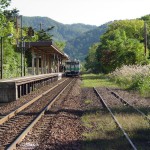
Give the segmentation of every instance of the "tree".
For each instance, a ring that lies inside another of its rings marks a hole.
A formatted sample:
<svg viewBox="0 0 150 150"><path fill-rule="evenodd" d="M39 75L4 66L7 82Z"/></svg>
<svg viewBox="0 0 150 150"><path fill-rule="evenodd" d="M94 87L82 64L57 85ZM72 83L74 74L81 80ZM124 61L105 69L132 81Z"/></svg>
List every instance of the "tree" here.
<svg viewBox="0 0 150 150"><path fill-rule="evenodd" d="M3 15L4 13L4 15L8 21L15 22L16 24L16 18L19 14L19 10L15 9L11 10L4 10Z"/></svg>
<svg viewBox="0 0 150 150"><path fill-rule="evenodd" d="M66 45L66 43L61 41L55 41L56 46L60 49L58 50L62 50L60 51L64 52L64 49Z"/></svg>
<svg viewBox="0 0 150 150"><path fill-rule="evenodd" d="M99 43L96 43L92 45L89 49L87 57L85 59L86 63L85 64L85 69L88 70L93 71L91 72L97 73L97 67L96 54L96 50L98 47Z"/></svg>
<svg viewBox="0 0 150 150"><path fill-rule="evenodd" d="M4 9L10 5L11 0L0 0L0 10L1 12L3 8Z"/></svg>
<svg viewBox="0 0 150 150"><path fill-rule="evenodd" d="M125 65L140 64L147 63L146 58L147 60L147 55L145 56L144 52L143 35L143 28L144 22L140 20L125 20L121 21L116 21L110 25L108 29L101 38L101 41L98 48L97 49L96 53L97 57L97 60L99 64L99 68L98 68L100 72L108 73L114 70L118 67L122 67L120 66Z"/></svg>
<svg viewBox="0 0 150 150"><path fill-rule="evenodd" d="M49 35L51 34L47 33L55 27L53 26L49 28L48 28L45 30L43 29L37 32L38 34L38 40L41 41L51 41L52 40L52 36L54 35Z"/></svg>
<svg viewBox="0 0 150 150"><path fill-rule="evenodd" d="M147 30L147 33L144 33L144 31L143 31L143 36L147 36L147 47L148 47L148 49L150 49L150 15L147 15L140 18L140 20L143 20L145 23L146 24L146 30ZM143 41L144 42L144 40ZM144 30L144 29L143 29Z"/></svg>
<svg viewBox="0 0 150 150"><path fill-rule="evenodd" d="M15 37L16 39L16 30L15 30L13 22L7 21L5 18L5 22L7 22L7 24L1 28L3 29L1 31L0 29L1 33L1 36L3 36L3 53L4 51L3 58L4 58L3 65L4 75L3 73L4 78L16 77L20 75L20 53L16 51L16 45L15 47L16 42ZM6 36L11 33L12 35L13 33L13 37L9 38Z"/></svg>

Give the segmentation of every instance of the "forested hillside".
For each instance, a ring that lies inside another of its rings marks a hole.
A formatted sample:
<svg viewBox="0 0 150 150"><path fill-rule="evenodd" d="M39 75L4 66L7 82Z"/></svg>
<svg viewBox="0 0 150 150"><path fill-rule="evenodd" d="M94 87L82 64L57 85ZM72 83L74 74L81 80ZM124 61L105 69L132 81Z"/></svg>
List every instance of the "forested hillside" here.
<svg viewBox="0 0 150 150"><path fill-rule="evenodd" d="M71 24L73 25L63 24L58 22L51 19L47 17L25 17L24 15L23 20L23 26L30 27L28 26L32 26L36 31L40 30L40 23L41 25L42 23L41 27L44 29L47 29L49 27L54 26L53 30L49 31L51 32L49 33L53 35L53 40L60 41L67 41L75 38L90 30L92 30L96 28L96 26L87 25L81 24Z"/></svg>
<svg viewBox="0 0 150 150"><path fill-rule="evenodd" d="M87 55L89 47L95 43L100 41L100 37L106 30L109 23L107 23L90 31L83 33L81 36L77 37L74 39L67 41L67 43L65 49L64 49L66 53L70 56L75 59L75 58L80 60L83 61L84 61L84 60Z"/></svg>

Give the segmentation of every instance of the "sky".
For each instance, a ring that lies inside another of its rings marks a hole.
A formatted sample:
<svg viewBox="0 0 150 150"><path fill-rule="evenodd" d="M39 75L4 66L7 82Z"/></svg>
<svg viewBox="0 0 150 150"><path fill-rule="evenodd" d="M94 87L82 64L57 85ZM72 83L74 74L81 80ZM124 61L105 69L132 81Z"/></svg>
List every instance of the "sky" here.
<svg viewBox="0 0 150 150"><path fill-rule="evenodd" d="M11 0L11 5L9 9L13 8L17 8L20 12L19 14L25 16L35 16L48 17L54 20L64 24L82 23L86 24L95 25L99 26L110 21L128 19L134 19L139 18L145 15L150 14L150 0Z"/></svg>

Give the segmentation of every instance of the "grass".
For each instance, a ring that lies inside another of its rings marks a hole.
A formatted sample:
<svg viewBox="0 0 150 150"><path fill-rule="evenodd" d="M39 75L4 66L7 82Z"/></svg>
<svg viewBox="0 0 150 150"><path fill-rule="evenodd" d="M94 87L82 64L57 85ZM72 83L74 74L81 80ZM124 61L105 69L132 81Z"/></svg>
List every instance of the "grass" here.
<svg viewBox="0 0 150 150"><path fill-rule="evenodd" d="M150 127L148 121L141 116L142 115L132 114L128 115L130 114L117 114L116 116L119 121L123 126L125 130L130 131L138 130L140 129L144 130L149 128Z"/></svg>
<svg viewBox="0 0 150 150"><path fill-rule="evenodd" d="M144 119L141 115L137 114L117 114L116 116L118 120L122 126L133 142L139 150L145 149L143 150L149 150L149 143L148 145L150 138L150 125L148 121Z"/></svg>
<svg viewBox="0 0 150 150"><path fill-rule="evenodd" d="M81 118L82 122L83 125L85 129L83 133L82 132L83 138L83 143L84 143L81 150L121 150L119 149L126 150L126 149L131 150L127 141L120 130L119 130L111 116L107 110L103 109L101 109L93 111L93 106L90 112L90 109L88 109L88 111L84 113ZM85 97L84 103L89 106L91 105L95 102L91 99L86 99ZM89 108L91 107L87 107Z"/></svg>
<svg viewBox="0 0 150 150"><path fill-rule="evenodd" d="M93 101L89 99L87 99L86 101L85 99L85 104L89 104L93 103Z"/></svg>
<svg viewBox="0 0 150 150"><path fill-rule="evenodd" d="M83 135L85 142L83 149L86 150L113 150L127 149L125 148L130 149L128 144L126 140L120 130L119 131L115 123L109 113L101 111L97 111L96 113L89 113L82 116L82 120L83 124L86 129L86 130L83 134ZM123 148L120 147L125 147Z"/></svg>
<svg viewBox="0 0 150 150"><path fill-rule="evenodd" d="M124 150L128 149L128 150L132 149L129 145L127 141L124 137L123 134L118 128L112 118L108 112L102 109L98 111L89 111L84 114L83 115L81 119L82 119L83 125L86 129L83 134L84 140L84 145L82 149L85 150L120 150L120 149ZM149 149L150 135L150 125L148 121L143 118L140 114L136 112L132 109L128 107L121 107L117 108L113 108L112 110L122 126L133 142L139 150L147 150ZM114 81L110 81L108 77L102 74L86 74L82 75L83 82L82 87L112 87L116 87L118 86L112 82ZM86 104L90 106L93 102L89 99L84 100L85 104Z"/></svg>
<svg viewBox="0 0 150 150"><path fill-rule="evenodd" d="M85 74L83 75L82 76L83 82L82 87L118 87L116 86L118 85L113 82L108 79L110 78L106 78L108 77L102 74Z"/></svg>
<svg viewBox="0 0 150 150"><path fill-rule="evenodd" d="M124 137L122 132L116 125L114 121L110 115L107 110L100 110L98 111L84 114L81 119L82 119L83 125L86 129L83 134L84 140L84 145L86 145L82 148L85 150L113 150L118 150L122 149L123 150L130 149L129 144L125 138ZM116 112L117 108L114 111L116 117L119 122L125 131L129 136L135 145L139 150L149 150L149 146L150 132L150 125L148 121L146 120L139 114L133 110L132 111L119 113L121 110L121 108L119 108L119 112Z"/></svg>

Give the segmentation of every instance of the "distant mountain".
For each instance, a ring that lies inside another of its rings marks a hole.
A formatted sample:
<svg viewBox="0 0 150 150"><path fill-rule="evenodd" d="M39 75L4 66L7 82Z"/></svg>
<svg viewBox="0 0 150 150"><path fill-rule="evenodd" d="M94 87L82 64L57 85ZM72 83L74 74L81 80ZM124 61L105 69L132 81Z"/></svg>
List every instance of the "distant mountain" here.
<svg viewBox="0 0 150 150"><path fill-rule="evenodd" d="M49 27L54 26L54 29L49 33L53 35L53 39L59 41L67 41L75 38L90 30L92 30L96 28L96 26L81 24L70 24L72 25L64 24L60 23L51 19L47 17L28 17L24 16L23 19L23 26L29 27L30 26L31 26L37 30L37 31L40 30L40 23L42 23L42 27L43 29L47 29Z"/></svg>
<svg viewBox="0 0 150 150"><path fill-rule="evenodd" d="M100 41L100 37L106 30L108 25L109 24L111 23L107 23L107 24L105 24L96 28L96 29L91 30L82 34L81 36L77 37L74 39L67 41L67 46L66 44L65 52L73 59L78 59L82 61L84 61L85 58L88 52L89 47L93 44Z"/></svg>
<svg viewBox="0 0 150 150"><path fill-rule="evenodd" d="M89 47L93 44L100 41L100 36L105 32L108 25L109 24L105 24L99 27L95 26L88 25L82 24L70 24L72 25L64 24L60 23L51 19L47 17L23 17L23 26L29 27L30 26L37 29L34 30L40 30L40 23L42 23L42 27L43 29L47 29L49 27L54 26L54 29L50 31L50 35L51 33L53 36L53 40L56 41L65 41L66 43L66 48L63 50L73 59L78 59L82 61L84 61L84 59L86 56L88 52Z"/></svg>

